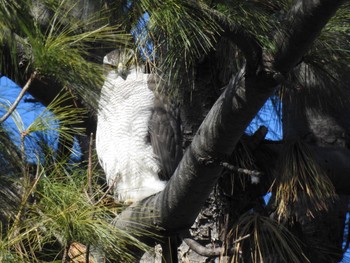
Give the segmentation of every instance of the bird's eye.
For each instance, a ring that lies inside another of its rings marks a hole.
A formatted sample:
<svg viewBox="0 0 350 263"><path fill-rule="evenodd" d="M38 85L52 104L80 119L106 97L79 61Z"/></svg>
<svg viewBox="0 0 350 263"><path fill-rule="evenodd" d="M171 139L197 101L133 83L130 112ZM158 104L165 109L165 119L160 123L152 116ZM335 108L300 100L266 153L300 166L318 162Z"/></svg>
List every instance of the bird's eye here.
<svg viewBox="0 0 350 263"><path fill-rule="evenodd" d="M104 64L107 68L112 69L117 69L117 66L110 64Z"/></svg>

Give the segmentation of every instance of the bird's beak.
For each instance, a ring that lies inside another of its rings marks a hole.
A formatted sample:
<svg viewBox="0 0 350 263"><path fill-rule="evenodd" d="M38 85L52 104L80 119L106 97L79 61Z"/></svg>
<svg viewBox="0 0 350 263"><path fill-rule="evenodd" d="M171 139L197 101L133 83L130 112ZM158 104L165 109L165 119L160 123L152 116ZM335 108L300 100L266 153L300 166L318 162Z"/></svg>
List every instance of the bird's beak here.
<svg viewBox="0 0 350 263"><path fill-rule="evenodd" d="M117 70L118 74L122 76L124 73L124 68L122 63L118 63Z"/></svg>

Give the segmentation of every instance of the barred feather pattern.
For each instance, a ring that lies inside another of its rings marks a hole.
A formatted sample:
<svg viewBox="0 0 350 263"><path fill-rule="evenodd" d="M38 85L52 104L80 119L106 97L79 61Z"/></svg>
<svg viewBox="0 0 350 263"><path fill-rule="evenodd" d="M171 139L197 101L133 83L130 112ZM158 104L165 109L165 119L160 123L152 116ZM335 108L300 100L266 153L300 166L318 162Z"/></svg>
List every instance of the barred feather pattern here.
<svg viewBox="0 0 350 263"><path fill-rule="evenodd" d="M136 70L131 71L125 80L112 71L108 74L101 92L98 115L96 138L96 148L99 160L106 174L108 184L113 188L114 196L118 200L123 201L130 200L137 201L163 190L166 184L158 178L159 166L151 145L148 140L148 123L151 116L154 99L154 94L147 86L148 75Z"/></svg>

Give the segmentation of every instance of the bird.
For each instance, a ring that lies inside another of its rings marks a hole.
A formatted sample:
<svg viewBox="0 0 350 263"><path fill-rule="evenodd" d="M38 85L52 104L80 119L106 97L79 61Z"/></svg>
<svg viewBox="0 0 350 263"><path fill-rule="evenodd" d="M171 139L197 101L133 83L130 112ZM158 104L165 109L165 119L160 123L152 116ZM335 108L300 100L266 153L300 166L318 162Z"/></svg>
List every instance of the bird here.
<svg viewBox="0 0 350 263"><path fill-rule="evenodd" d="M172 103L168 97L157 92L155 86L155 79L153 74L145 73L142 67L135 63L135 52L127 48L113 50L103 58L103 65L109 69L104 70L106 76L101 92L97 117L96 142L96 150L99 161L106 175L106 180L113 193L113 197L118 201L131 203L139 201L164 189L167 181L174 172L182 157L182 137L180 111L178 106Z"/></svg>

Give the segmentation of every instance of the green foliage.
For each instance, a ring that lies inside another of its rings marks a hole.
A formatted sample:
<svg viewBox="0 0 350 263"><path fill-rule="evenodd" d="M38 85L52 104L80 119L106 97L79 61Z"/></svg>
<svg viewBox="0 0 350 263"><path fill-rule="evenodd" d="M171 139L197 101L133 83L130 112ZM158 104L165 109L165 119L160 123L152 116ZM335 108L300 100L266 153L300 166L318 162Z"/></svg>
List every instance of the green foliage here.
<svg viewBox="0 0 350 263"><path fill-rule="evenodd" d="M208 52L213 49L220 29L218 25L213 18L203 7L202 1L177 1L169 0L165 1L153 0L143 0L141 1L130 1L129 16L134 27L138 28L142 19L144 28L139 28L139 32L142 32L135 41L137 46L141 48L146 59L152 66L154 72L159 73L164 81L179 88L181 82L189 79L184 77L184 73L190 76L193 72L194 62ZM149 17L148 22L144 21L142 17L146 12ZM152 45L152 52L148 53L149 48L150 42ZM176 93L175 89L171 90Z"/></svg>
<svg viewBox="0 0 350 263"><path fill-rule="evenodd" d="M133 262L133 255L128 249L129 244L138 244L139 249L146 250L145 246L138 242L131 234L138 235L137 233L127 233L120 230L111 224L114 218L120 210L105 205L100 200L105 194L100 186L96 182L92 184L93 196L88 195L87 171L85 167L80 165L72 165L50 162L43 166L38 161L35 171L27 170L25 176L18 179L13 179L11 185L2 180L0 194L2 202L1 219L3 223L0 244L0 262L40 262L44 258L58 259L62 257L66 248L70 246L73 242L77 242L88 245L112 258L116 258L122 262ZM8 179L9 174L4 174L3 179ZM16 182L16 187L10 187ZM13 194L9 195L11 189Z"/></svg>
<svg viewBox="0 0 350 263"><path fill-rule="evenodd" d="M133 255L128 249L128 244L138 244L139 249L143 250L147 248L134 238L139 233L127 233L118 229L111 224L114 218L120 210L110 206L105 206L101 199L106 194L100 185L96 183L98 176L98 171L87 170L85 163L71 164L64 162L58 162L54 150L46 151L50 142L45 135L54 131L62 137L71 139L84 131L79 128L73 128L81 122L84 111L66 102L72 98L67 93L59 96L26 128L19 113L15 110L11 116L15 123L15 128L19 132L9 136L9 129L5 126L0 135L1 161L3 165L0 173L1 183L0 188L1 208L0 219L2 223L2 233L0 243L0 262L41 262L42 258L58 259L63 257L65 251L73 242L77 242L88 245L111 258L116 258L122 262L133 262ZM29 166L25 157L28 150L24 140L31 141L32 148L30 150L37 153L36 163ZM13 145L12 138L17 134L21 137L20 145ZM92 185L88 185L87 174L95 174ZM6 111L8 107L5 101L2 105ZM93 194L88 194L91 190Z"/></svg>
<svg viewBox="0 0 350 263"><path fill-rule="evenodd" d="M111 224L114 214L111 209L95 202L93 198L103 194L95 188L95 196L91 197L87 195L87 187L84 176L84 172L76 167L71 171L57 164L50 169L42 167L38 163L37 179L30 183L30 187L25 189L23 195L29 197L22 204L22 208L13 222L8 227L2 235L0 246L2 260L13 260L12 263L20 257L20 262L41 262L41 258L61 258L64 250L74 242L78 242L89 245L112 258L117 258L122 262L133 262L133 255L128 249L128 244L138 244L137 240L128 233L120 230ZM139 249L146 250L145 246L139 244Z"/></svg>
<svg viewBox="0 0 350 263"><path fill-rule="evenodd" d="M102 69L100 65L96 63L91 51L97 48L112 48L123 43L129 38L118 29L120 25L108 26L108 14L101 12L84 20L75 18L76 6L75 1L62 0L58 2L38 1L43 5L42 9L53 13L52 17L46 17L42 14L36 14L32 12L35 2L23 0L19 1L1 2L0 9L0 25L0 43L7 48L0 51L0 69L2 73L17 81L21 82L34 71L38 74L38 79L44 78L50 78L79 96L87 104L96 108L98 89L102 84L103 79ZM47 23L44 27L41 23Z"/></svg>
<svg viewBox="0 0 350 263"><path fill-rule="evenodd" d="M72 140L76 135L80 135L85 131L79 127L87 111L72 105L77 96L96 109L98 88L102 85L102 67L94 62L95 58L90 52L97 47L113 48L126 42L129 37L118 29L120 25L108 26L107 10L103 10L94 16L79 20L75 15L77 11L75 1L0 1L0 43L4 48L0 53L0 64L1 72L20 82L26 82L28 76L35 72L37 80L50 79L68 91L60 94L28 127L24 126L22 119L16 110L11 115L18 133L20 145L13 145L8 126L2 129L0 142L2 162L7 166L1 172L2 183L0 188L1 204L1 221L0 262L41 262L44 258L52 260L64 258L67 250L73 242L80 242L123 262L129 262L134 259L127 247L130 244L136 245L142 250L146 249L131 234L121 231L112 225L111 221L118 211L105 206L95 200L106 195L97 183L88 187L95 193L92 197L87 192L87 168L83 163L72 167L66 162L59 162L55 157L55 152L47 146L49 134L58 133L61 140ZM38 155L36 162L30 167L26 159L28 142L32 145L31 152ZM34 13L36 4L42 5L44 13ZM10 105L5 101L0 105L7 111ZM45 16L51 12L53 16Z"/></svg>
<svg viewBox="0 0 350 263"><path fill-rule="evenodd" d="M16 110L11 114L11 118L15 125L11 128L15 131L11 131L10 126L4 126L4 131L3 136L5 136L3 142L12 141L8 134L9 133L13 133L12 137L17 135L20 138L13 138L17 141L21 141L20 149L19 151L15 145L5 147L5 151L11 150L13 157L17 156L25 160L28 151L34 151L41 161L43 157L48 157L43 155L43 151L45 147L45 143L49 143L49 136L59 135L58 143L64 144L64 141L68 140L73 141L75 136L84 134L84 129L78 126L83 122L83 118L87 113L86 109L74 107L70 102L74 99L67 92L58 95L26 128L23 121L18 111ZM9 109L10 105L9 101L0 102L0 107L6 111ZM47 139L43 141L44 137ZM28 148L30 144L32 147Z"/></svg>
<svg viewBox="0 0 350 263"><path fill-rule="evenodd" d="M131 235L114 227L111 223L114 215L110 209L94 201L94 198L87 195L87 188L80 171L74 166L74 171L70 172L62 168L56 168L51 175L45 176L39 183L35 194L38 195L38 202L32 207L33 214L29 222L38 222L38 228L43 230L41 244L48 237L53 237L59 241L64 247L74 242L78 242L89 245L107 253L111 256L117 257L123 262L130 262L133 258L131 253L127 248L128 244L135 243L139 243ZM94 191L94 196L103 195L97 191ZM140 244L141 250L146 248ZM50 240L45 241L50 243Z"/></svg>
<svg viewBox="0 0 350 263"><path fill-rule="evenodd" d="M78 126L83 122L83 118L87 113L86 109L82 108L78 108L69 103L73 99L68 93L64 93L58 95L31 124L26 128L24 132L27 137L33 134L38 134L39 131L42 134L54 134L51 132L55 132L60 135L59 138L59 143L63 143L67 140L73 142L74 136L83 135L85 131L84 129ZM39 141L35 140L38 145L41 138L39 137Z"/></svg>

